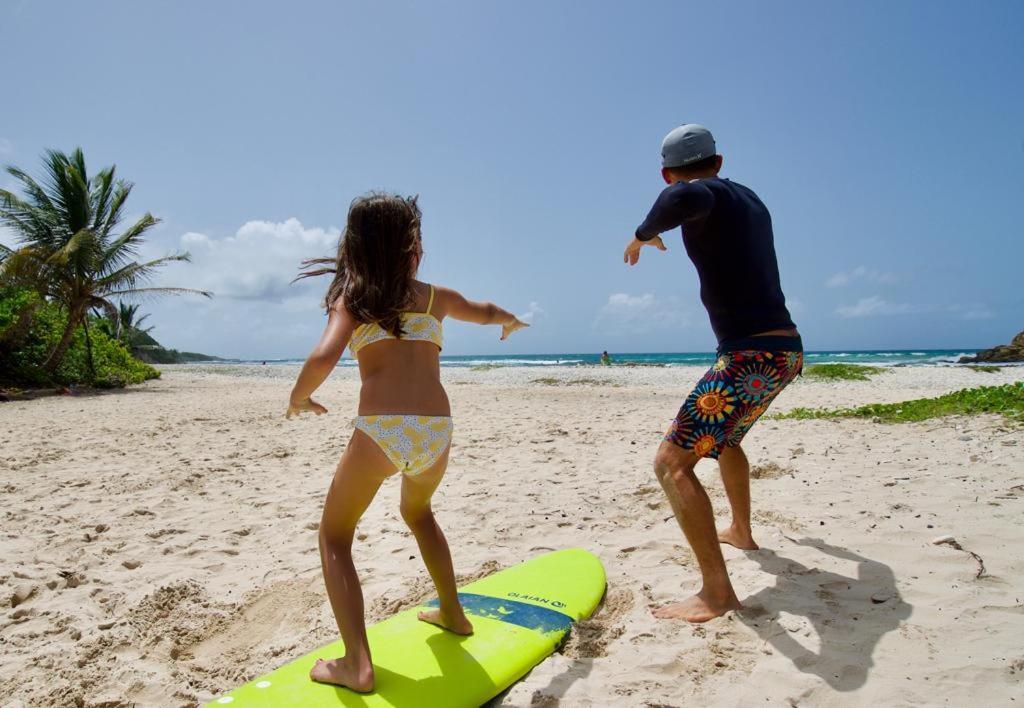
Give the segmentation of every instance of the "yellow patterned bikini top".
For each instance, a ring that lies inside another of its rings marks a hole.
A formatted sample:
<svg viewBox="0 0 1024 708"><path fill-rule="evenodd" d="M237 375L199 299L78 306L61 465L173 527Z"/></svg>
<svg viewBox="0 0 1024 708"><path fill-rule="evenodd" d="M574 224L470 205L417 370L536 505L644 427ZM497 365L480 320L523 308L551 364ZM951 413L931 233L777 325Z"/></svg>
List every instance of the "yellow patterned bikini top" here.
<svg viewBox="0 0 1024 708"><path fill-rule="evenodd" d="M431 310L434 297L434 287L430 284L430 293L427 309L423 312L402 312L401 317L403 334L402 341L426 341L435 344L439 349L443 348L443 334L441 322L431 314ZM377 323L365 323L358 326L354 331L349 346L351 351L354 356L363 348L370 344L387 339L393 340L397 338Z"/></svg>

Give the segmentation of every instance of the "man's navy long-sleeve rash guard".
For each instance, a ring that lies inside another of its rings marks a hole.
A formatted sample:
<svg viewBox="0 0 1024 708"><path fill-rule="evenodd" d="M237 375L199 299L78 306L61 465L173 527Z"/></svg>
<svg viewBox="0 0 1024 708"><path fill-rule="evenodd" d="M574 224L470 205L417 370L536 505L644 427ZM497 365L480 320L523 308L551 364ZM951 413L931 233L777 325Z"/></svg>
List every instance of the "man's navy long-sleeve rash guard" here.
<svg viewBox="0 0 1024 708"><path fill-rule="evenodd" d="M649 240L655 236L681 226L684 245L698 272L701 299L709 314L712 327L720 344L767 331L795 327L786 306L780 283L770 213L752 189L726 179L712 178L673 184L663 190L635 235L639 240Z"/></svg>

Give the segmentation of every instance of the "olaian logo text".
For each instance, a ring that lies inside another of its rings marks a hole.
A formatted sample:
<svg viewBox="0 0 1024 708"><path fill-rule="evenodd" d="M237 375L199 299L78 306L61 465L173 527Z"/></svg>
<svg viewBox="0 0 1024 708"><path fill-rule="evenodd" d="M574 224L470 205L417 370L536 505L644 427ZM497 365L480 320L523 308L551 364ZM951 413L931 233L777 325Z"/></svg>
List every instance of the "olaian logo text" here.
<svg viewBox="0 0 1024 708"><path fill-rule="evenodd" d="M509 597L527 601L541 603L556 608L564 608L566 603L556 600L551 600L537 596L522 594L515 592L508 592Z"/></svg>

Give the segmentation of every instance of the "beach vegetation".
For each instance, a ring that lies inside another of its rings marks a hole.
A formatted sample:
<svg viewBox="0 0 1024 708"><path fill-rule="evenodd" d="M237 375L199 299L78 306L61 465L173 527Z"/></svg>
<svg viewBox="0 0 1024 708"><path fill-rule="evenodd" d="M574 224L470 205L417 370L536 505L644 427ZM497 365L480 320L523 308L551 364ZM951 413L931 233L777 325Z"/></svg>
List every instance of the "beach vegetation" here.
<svg viewBox="0 0 1024 708"><path fill-rule="evenodd" d="M997 373L1001 371L1003 367L991 365L972 365L967 367L972 370L979 373Z"/></svg>
<svg viewBox="0 0 1024 708"><path fill-rule="evenodd" d="M41 365L51 375L58 370L79 327L85 330L87 353L90 357L89 311L95 308L105 310L112 321L120 322L115 302L120 298L189 293L210 296L205 292L186 288L146 286L146 282L165 264L190 260L185 251L142 262L136 260L145 234L160 221L147 212L122 231L120 227L133 184L116 178L116 168L111 166L90 177L81 148L68 154L50 149L44 157L44 177L38 181L19 167L8 166L7 171L20 187L21 195L0 188L0 223L13 232L18 244L0 250L0 280L29 287L60 308L66 315L64 329ZM116 325L115 338L120 338L120 324Z"/></svg>
<svg viewBox="0 0 1024 708"><path fill-rule="evenodd" d="M867 418L883 423L917 422L933 418L955 415L1000 414L1013 421L1024 423L1024 381L998 386L986 386L961 390L933 398L923 398L894 403L870 404L852 408L828 409L797 408L774 417L792 419Z"/></svg>
<svg viewBox="0 0 1024 708"><path fill-rule="evenodd" d="M532 383L552 386L561 385L583 385L606 386L618 387L620 385L597 379L587 377L570 379L561 379L553 377L542 377L533 380Z"/></svg>
<svg viewBox="0 0 1024 708"><path fill-rule="evenodd" d="M159 371L133 357L125 345L113 337L98 324L102 318L87 314L87 323L74 330L59 366L51 372L42 365L67 329L67 312L54 303L42 301L33 292L6 287L0 290L0 385L21 388L35 388L56 385L83 385L101 388L119 387L158 377ZM27 310L31 313L26 320L19 316ZM14 329L21 330L12 336Z"/></svg>
<svg viewBox="0 0 1024 708"><path fill-rule="evenodd" d="M3 332L0 347L14 369L4 369L5 376L19 370L33 382L72 382L117 385L117 381L130 382L142 374L125 361L126 369L116 374L109 368L131 352L123 346L121 300L172 294L211 294L200 290L176 287L154 287L147 284L160 268L170 263L190 260L187 252L176 253L150 260L137 260L146 234L160 221L147 212L125 228L121 226L133 184L117 177L115 166L105 168L90 177L81 148L69 154L53 150L45 152L43 176L38 180L16 166L7 166L7 173L14 179L20 193L0 188L0 226L6 227L16 240L12 246L0 245L0 284L6 288L0 322ZM72 354L80 340L86 374ZM93 311L105 313L110 330ZM130 321L137 332L139 321ZM61 327L56 337L51 328ZM119 349L111 349L112 343L121 345Z"/></svg>
<svg viewBox="0 0 1024 708"><path fill-rule="evenodd" d="M827 380L838 380L867 381L871 377L889 371L889 368L840 363L824 363L805 366L803 370L803 375L812 379Z"/></svg>

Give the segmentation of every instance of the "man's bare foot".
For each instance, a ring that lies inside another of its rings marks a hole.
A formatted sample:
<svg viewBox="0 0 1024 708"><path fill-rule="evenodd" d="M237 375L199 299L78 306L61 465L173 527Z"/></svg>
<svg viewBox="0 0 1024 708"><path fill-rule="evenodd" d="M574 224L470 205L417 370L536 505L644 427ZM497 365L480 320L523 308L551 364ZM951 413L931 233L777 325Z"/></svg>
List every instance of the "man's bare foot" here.
<svg viewBox="0 0 1024 708"><path fill-rule="evenodd" d="M372 666L359 668L353 666L343 658L330 660L318 659L309 674L312 681L346 687L360 693L372 692L374 688L374 674Z"/></svg>
<svg viewBox="0 0 1024 708"><path fill-rule="evenodd" d="M718 532L718 540L722 543L728 544L742 550L758 550L759 546L753 539L749 531L743 532L731 526Z"/></svg>
<svg viewBox="0 0 1024 708"><path fill-rule="evenodd" d="M457 617L452 617L442 613L440 609L423 611L418 613L418 619L427 623L435 625L459 635L471 635L473 632L473 627L471 623L460 608Z"/></svg>
<svg viewBox="0 0 1024 708"><path fill-rule="evenodd" d="M722 615L728 611L741 609L742 605L735 596L724 602L710 602L702 592L681 602L665 605L652 611L653 616L660 619L680 619L695 623L705 622Z"/></svg>

